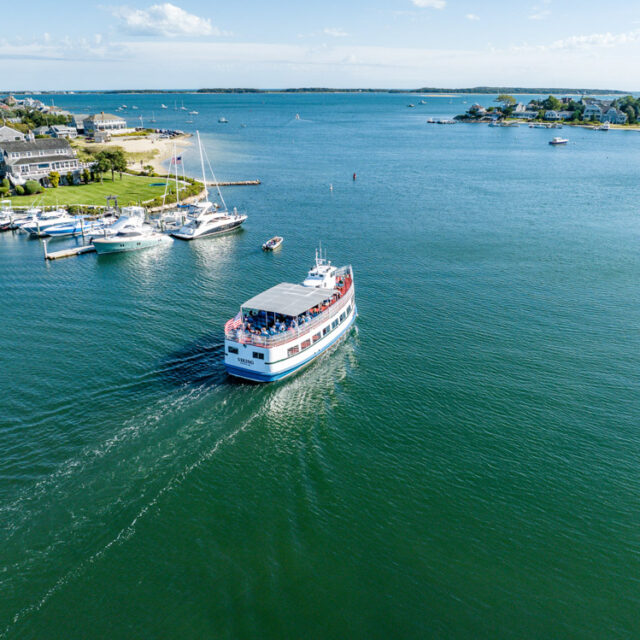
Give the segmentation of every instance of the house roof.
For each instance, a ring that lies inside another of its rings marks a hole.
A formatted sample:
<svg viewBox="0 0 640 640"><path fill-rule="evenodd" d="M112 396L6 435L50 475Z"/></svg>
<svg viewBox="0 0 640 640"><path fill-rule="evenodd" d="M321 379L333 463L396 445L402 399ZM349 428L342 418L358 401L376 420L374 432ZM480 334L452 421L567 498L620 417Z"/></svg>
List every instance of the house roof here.
<svg viewBox="0 0 640 640"><path fill-rule="evenodd" d="M51 162L58 162L63 161L76 160L75 156L50 155L48 156L36 156L14 159L9 159L6 164L12 166L30 164L37 164Z"/></svg>
<svg viewBox="0 0 640 640"><path fill-rule="evenodd" d="M10 140L14 140L18 136L20 140L24 140L24 134L17 130L7 126L0 126L0 140L6 137L10 138Z"/></svg>
<svg viewBox="0 0 640 640"><path fill-rule="evenodd" d="M297 316L330 298L337 292L333 289L315 288L289 283L281 283L257 295L244 303L242 307L246 309L255 309L288 316Z"/></svg>
<svg viewBox="0 0 640 640"><path fill-rule="evenodd" d="M102 112L103 113L94 114L90 115L86 120L89 120L94 122L101 121L124 121L124 119L120 117L115 115Z"/></svg>
<svg viewBox="0 0 640 640"><path fill-rule="evenodd" d="M64 139L54 138L43 138L30 141L14 141L2 142L0 146L6 152L40 151L44 151L63 148L71 154L71 148L68 141Z"/></svg>

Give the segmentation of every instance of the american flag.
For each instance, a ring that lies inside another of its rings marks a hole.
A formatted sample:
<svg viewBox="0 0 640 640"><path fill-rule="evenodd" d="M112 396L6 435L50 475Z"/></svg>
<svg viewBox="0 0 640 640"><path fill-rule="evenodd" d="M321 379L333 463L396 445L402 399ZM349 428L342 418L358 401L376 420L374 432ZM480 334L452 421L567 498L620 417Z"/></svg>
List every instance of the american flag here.
<svg viewBox="0 0 640 640"><path fill-rule="evenodd" d="M182 163L182 157L180 156L174 156L171 161L172 163L177 165Z"/></svg>
<svg viewBox="0 0 640 640"><path fill-rule="evenodd" d="M242 317L242 313L238 311L238 314L233 318L227 321L225 325L225 332L228 332L237 329L241 326L243 322Z"/></svg>

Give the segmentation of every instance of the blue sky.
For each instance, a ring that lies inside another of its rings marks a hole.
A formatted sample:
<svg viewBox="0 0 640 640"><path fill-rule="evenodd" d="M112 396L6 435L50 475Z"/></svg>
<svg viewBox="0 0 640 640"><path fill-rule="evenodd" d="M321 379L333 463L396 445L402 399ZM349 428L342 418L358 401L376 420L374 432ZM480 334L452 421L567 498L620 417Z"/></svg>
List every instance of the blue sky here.
<svg viewBox="0 0 640 640"><path fill-rule="evenodd" d="M200 0L174 0L170 3L147 1L94 5L73 0L32 0L26 12L14 1L4 9L0 26L0 60L4 60L1 89L70 89L248 87L273 88L299 86L362 87L394 87L502 85L640 89L640 73L634 64L640 53L640 3L613 3L606 7L592 0L476 1L450 0L365 0L310 2L279 1L207 2Z"/></svg>

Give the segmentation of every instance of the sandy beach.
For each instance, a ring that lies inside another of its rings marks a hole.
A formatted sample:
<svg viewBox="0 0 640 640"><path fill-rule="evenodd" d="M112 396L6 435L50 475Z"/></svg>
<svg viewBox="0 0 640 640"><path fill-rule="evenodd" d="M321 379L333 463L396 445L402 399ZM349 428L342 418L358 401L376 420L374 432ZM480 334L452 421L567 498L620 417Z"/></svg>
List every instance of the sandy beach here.
<svg viewBox="0 0 640 640"><path fill-rule="evenodd" d="M151 165L157 173L167 173L169 169L169 162L174 153L174 144L177 155L192 144L192 136L186 134L172 138L161 138L159 134L152 134L148 136L134 137L114 137L109 141L99 145L83 144L86 148L117 146L121 147L129 156L129 166L133 169L140 170L147 165Z"/></svg>

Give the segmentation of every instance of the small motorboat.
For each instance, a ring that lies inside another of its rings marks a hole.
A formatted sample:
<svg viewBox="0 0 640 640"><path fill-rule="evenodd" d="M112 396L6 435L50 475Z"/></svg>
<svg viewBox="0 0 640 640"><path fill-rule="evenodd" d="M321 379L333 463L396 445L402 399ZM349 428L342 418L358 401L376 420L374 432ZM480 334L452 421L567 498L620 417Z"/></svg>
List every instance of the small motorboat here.
<svg viewBox="0 0 640 640"><path fill-rule="evenodd" d="M161 109L168 109L168 106L164 104L161 104Z"/></svg>
<svg viewBox="0 0 640 640"><path fill-rule="evenodd" d="M274 251L281 247L284 239L280 236L275 236L264 243L263 242L262 249L264 251Z"/></svg>
<svg viewBox="0 0 640 640"><path fill-rule="evenodd" d="M554 145L554 146L567 144L569 140L565 138L558 137L554 137L549 143L550 145Z"/></svg>
<svg viewBox="0 0 640 640"><path fill-rule="evenodd" d="M218 119L218 123L228 123L228 121L225 117L221 117Z"/></svg>
<svg viewBox="0 0 640 640"><path fill-rule="evenodd" d="M189 115L198 115L199 113L198 111L194 110L190 111L189 110Z"/></svg>
<svg viewBox="0 0 640 640"><path fill-rule="evenodd" d="M410 108L415 108L415 105L413 104L408 104L407 107Z"/></svg>

